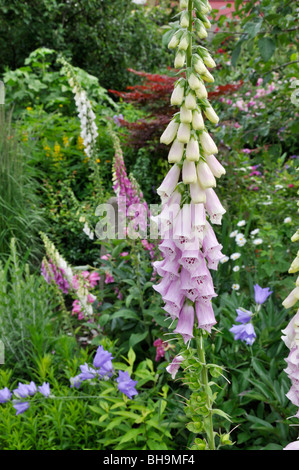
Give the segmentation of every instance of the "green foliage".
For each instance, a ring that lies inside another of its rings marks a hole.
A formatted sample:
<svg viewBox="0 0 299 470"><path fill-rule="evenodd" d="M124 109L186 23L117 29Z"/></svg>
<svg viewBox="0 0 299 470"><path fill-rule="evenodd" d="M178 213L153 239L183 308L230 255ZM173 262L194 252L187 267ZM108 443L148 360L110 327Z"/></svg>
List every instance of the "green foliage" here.
<svg viewBox="0 0 299 470"><path fill-rule="evenodd" d="M5 65L12 69L20 67L28 54L38 48L45 47L61 52L76 66L81 68L98 78L102 86L119 89L132 78L126 69L130 67L152 69L160 65L162 60L167 63L167 54L160 46L161 37L159 31L159 25L164 23L163 13L159 13L159 9L146 9L135 5L129 0L115 0L111 2L100 2L93 0L62 2L55 0L43 0L38 3L1 0L0 8L0 60L2 71ZM10 44L9 50L5 45Z"/></svg>
<svg viewBox="0 0 299 470"><path fill-rule="evenodd" d="M40 247L37 234L38 230L45 225L45 219L43 215L43 211L39 208L39 199L36 194L36 181L34 178L34 171L30 168L29 163L30 154L27 150L25 145L19 141L18 130L16 130L12 122L11 113L6 113L4 105L0 105L0 210L1 214L0 221L0 256L7 256L9 252L9 243L11 238L14 237L18 248L24 256L30 256L31 261L35 260L40 251Z"/></svg>
<svg viewBox="0 0 299 470"><path fill-rule="evenodd" d="M1 280L0 301L0 337L4 344L5 352L5 365L12 368L18 374L26 375L36 362L41 360L45 355L50 353L54 345L54 338L58 325L53 326L53 320L55 316L55 310L58 305L58 300L52 289L45 283L41 277L29 273L29 266L20 261L16 247L16 241L12 238L10 254L5 264L0 263L0 276Z"/></svg>

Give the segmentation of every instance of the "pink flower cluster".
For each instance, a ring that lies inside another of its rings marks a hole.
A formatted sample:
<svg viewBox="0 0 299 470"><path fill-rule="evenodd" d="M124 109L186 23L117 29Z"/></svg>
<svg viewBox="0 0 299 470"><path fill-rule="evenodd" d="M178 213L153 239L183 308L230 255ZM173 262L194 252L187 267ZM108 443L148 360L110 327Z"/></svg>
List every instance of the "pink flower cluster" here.
<svg viewBox="0 0 299 470"><path fill-rule="evenodd" d="M299 309L295 316L291 320L286 328L282 332L284 335L282 339L290 351L288 357L285 359L287 363L287 367L285 370L285 372L288 376L291 382L291 387L289 391L286 395L289 400L298 408L296 415L297 418L299 418L299 337L298 333L299 327Z"/></svg>
<svg viewBox="0 0 299 470"><path fill-rule="evenodd" d="M164 341L160 338L156 339L153 344L155 346L156 350L156 355L155 359L157 362L162 358L165 356L165 352L168 348L167 343L163 342Z"/></svg>
<svg viewBox="0 0 299 470"><path fill-rule="evenodd" d="M233 108L237 108L241 111L246 112L250 111L250 109L262 109L266 107L265 103L260 99L272 93L275 89L275 85L273 82L268 84L264 87L262 86L263 82L263 78L259 78L257 81L258 88L255 90L254 94L250 91L246 92L244 96L248 99L239 98L237 94L234 95L235 98L238 98L235 102L228 98L221 97L220 101L232 106Z"/></svg>

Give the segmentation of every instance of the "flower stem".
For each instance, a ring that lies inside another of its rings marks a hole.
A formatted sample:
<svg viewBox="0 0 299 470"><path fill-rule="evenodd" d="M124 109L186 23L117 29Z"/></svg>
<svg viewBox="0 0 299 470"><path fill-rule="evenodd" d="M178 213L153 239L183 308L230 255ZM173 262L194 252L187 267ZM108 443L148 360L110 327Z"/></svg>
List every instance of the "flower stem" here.
<svg viewBox="0 0 299 470"><path fill-rule="evenodd" d="M193 21L193 2L192 0L188 0L188 5L189 23L188 30L191 34L192 33ZM186 61L187 67L191 67L192 61L192 36L190 33L190 39L188 49L187 48Z"/></svg>
<svg viewBox="0 0 299 470"><path fill-rule="evenodd" d="M211 390L208 381L208 370L206 364L204 345L203 335L201 334L197 336L197 348L200 361L202 365L201 377L201 381L205 391L206 399L206 406L209 412L206 422L206 430L208 445L209 450L215 450L215 444L213 427L212 414L212 402L210 397L211 395Z"/></svg>

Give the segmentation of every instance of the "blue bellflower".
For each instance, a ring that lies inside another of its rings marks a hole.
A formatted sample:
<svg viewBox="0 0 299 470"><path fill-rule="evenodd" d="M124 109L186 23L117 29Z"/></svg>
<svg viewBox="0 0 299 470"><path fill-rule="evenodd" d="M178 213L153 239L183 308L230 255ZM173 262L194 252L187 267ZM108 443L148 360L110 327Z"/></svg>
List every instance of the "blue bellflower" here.
<svg viewBox="0 0 299 470"><path fill-rule="evenodd" d="M254 343L256 336L253 325L250 323L245 323L247 324L234 325L228 330L234 334L234 339L236 340L240 339L243 343L244 340L246 344L251 345Z"/></svg>
<svg viewBox="0 0 299 470"><path fill-rule="evenodd" d="M137 383L137 381L132 380L130 377L128 372L125 372L119 371L119 375L117 379L116 380L118 384L118 389L123 393L129 398L132 399L133 396L138 394L138 393L135 388L135 386Z"/></svg>
<svg viewBox="0 0 299 470"><path fill-rule="evenodd" d="M255 302L260 305L264 303L267 299L273 292L267 287L268 288L262 288L257 284L255 285L254 286L255 298Z"/></svg>

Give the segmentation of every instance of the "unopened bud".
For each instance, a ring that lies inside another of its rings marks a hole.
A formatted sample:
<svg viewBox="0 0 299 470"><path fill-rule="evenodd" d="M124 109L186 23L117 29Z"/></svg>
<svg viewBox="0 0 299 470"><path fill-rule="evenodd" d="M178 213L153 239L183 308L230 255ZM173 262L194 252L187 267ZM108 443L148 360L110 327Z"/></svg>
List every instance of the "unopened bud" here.
<svg viewBox="0 0 299 470"><path fill-rule="evenodd" d="M196 109L197 105L196 98L193 92L189 91L185 99L185 107L188 109L192 110Z"/></svg>
<svg viewBox="0 0 299 470"><path fill-rule="evenodd" d="M191 131L190 128L190 124L186 123L180 123L179 126L177 133L177 137L178 141L184 143L188 143L190 139L190 135Z"/></svg>
<svg viewBox="0 0 299 470"><path fill-rule="evenodd" d="M179 84L177 85L176 85L172 93L171 98L171 104L174 106L179 106L182 104L184 96L184 87Z"/></svg>

